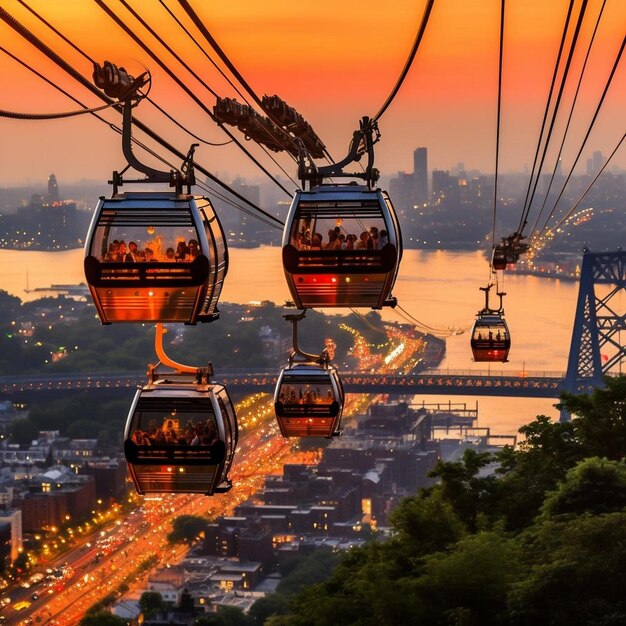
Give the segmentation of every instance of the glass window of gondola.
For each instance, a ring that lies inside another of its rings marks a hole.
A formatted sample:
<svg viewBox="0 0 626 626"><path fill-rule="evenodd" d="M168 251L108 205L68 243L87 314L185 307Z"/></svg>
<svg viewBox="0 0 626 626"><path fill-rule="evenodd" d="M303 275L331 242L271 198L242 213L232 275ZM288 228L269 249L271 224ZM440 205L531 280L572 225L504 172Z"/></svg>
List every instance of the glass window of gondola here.
<svg viewBox="0 0 626 626"><path fill-rule="evenodd" d="M137 404L126 434L128 440L147 451L165 447L173 446L179 449L190 448L203 448L215 446L225 436L220 433L212 403L208 397L201 402L196 399L192 402L182 398L164 398L140 397Z"/></svg>
<svg viewBox="0 0 626 626"><path fill-rule="evenodd" d="M171 197L153 197L145 194L141 197L125 198L126 202L114 199L104 202L91 239L89 254L104 263L129 262L167 263L182 262L191 263L202 251L202 239L206 237L204 230L195 220L188 202L184 201L173 202Z"/></svg>
<svg viewBox="0 0 626 626"><path fill-rule="evenodd" d="M301 376L291 377L287 374L285 374L282 381L277 400L286 406L293 405L330 405L336 400L334 391L328 376L320 377L309 377L305 379Z"/></svg>
<svg viewBox="0 0 626 626"><path fill-rule="evenodd" d="M374 200L353 201L315 202L300 200L298 207L299 218L294 220L289 237L289 243L299 250L379 250L390 242L389 227L381 213L378 201Z"/></svg>
<svg viewBox="0 0 626 626"><path fill-rule="evenodd" d="M481 342L498 341L505 341L509 339L506 326L501 322L481 322L475 324L472 337L473 341Z"/></svg>

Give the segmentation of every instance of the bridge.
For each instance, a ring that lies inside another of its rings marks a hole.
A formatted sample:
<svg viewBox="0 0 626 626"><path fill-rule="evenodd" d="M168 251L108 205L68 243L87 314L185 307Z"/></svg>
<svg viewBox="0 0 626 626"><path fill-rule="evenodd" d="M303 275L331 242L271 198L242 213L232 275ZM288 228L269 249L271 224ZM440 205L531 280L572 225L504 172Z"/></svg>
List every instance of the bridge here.
<svg viewBox="0 0 626 626"><path fill-rule="evenodd" d="M488 370L465 371L445 370L429 370L420 373L408 374L381 374L358 372L341 372L341 377L346 393L375 393L413 395L433 394L446 395L531 397L558 398L565 384L565 374L553 372L525 372L515 375L508 372L496 372ZM0 376L0 396L16 399L29 396L36 391L42 393L77 391L92 391L122 389L134 389L146 382L145 373L131 372L119 372L87 375L80 373L57 374L46 376ZM277 372L265 371L223 370L214 377L215 382L223 383L228 389L245 393L258 391L273 392L277 381Z"/></svg>
<svg viewBox="0 0 626 626"><path fill-rule="evenodd" d="M382 374L358 372L340 372L346 393L375 393L413 395L433 394L444 395L533 397L558 398L563 390L575 393L586 392L603 385L603 376L615 373L626 359L626 348L621 341L621 331L626 329L626 314L617 310L626 289L626 251L599 253L584 252L580 286L567 374L551 372L523 372L515 374L510 372L430 370L418 373L398 374ZM32 392L52 392L112 390L119 388L135 388L146 381L144 373L120 372L87 375L82 373L58 374L43 376L0 376L0 397L27 400ZM272 392L276 384L277 372L259 371L223 370L214 378L234 391L248 392L261 391ZM604 287L604 292L596 291L596 287ZM569 419L564 413L561 419Z"/></svg>

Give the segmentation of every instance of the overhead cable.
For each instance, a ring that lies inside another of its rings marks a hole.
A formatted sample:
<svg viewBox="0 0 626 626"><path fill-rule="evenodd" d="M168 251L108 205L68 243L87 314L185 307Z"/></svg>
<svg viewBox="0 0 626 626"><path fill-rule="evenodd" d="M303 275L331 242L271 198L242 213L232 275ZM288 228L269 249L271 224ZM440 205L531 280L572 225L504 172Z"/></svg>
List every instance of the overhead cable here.
<svg viewBox="0 0 626 626"><path fill-rule="evenodd" d="M290 197L293 193L288 190L240 143L230 131L218 123L212 112L204 103L160 58L153 50L135 34L115 12L110 9L103 0L93 0L128 36L129 36L147 53L154 59L159 65L179 86L213 121L217 123L234 142L276 185ZM167 50L196 77L197 76L176 54L158 35L153 34ZM143 19L130 8L124 0L119 1L128 8L147 29L150 30ZM210 93L216 95L213 90L206 86Z"/></svg>
<svg viewBox="0 0 626 626"><path fill-rule="evenodd" d="M112 101L107 97L86 78L57 54L3 8L0 6L0 18L25 39L71 76L99 98L108 103ZM236 197L272 221L284 225L282 221L265 211L231 188L201 165L195 163L194 168L227 190ZM183 153L135 117L133 117L133 124L143 132L182 161L186 159L186 154ZM121 112L121 105L112 107Z"/></svg>
<svg viewBox="0 0 626 626"><path fill-rule="evenodd" d="M503 60L504 31L505 27L505 0L501 0L500 23L499 50L498 77L497 115L496 132L495 168L494 183L493 212L492 237L492 247L495 248L496 242L497 197L498 181L499 157L500 131L501 119L502 74Z"/></svg>
<svg viewBox="0 0 626 626"><path fill-rule="evenodd" d="M237 69L212 35L204 23L187 0L177 0L185 11L196 27L223 62L254 101L278 127L286 139L293 143L293 139L290 134L281 127L273 116L271 111L263 102ZM332 160L329 153L324 149L327 159Z"/></svg>
<svg viewBox="0 0 626 626"><path fill-rule="evenodd" d="M561 58L563 52L572 12L574 4L574 0L570 0L557 56L550 86L538 139L536 150L523 206L517 231L518 233L522 233L527 220L527 207L538 158L542 142L543 136L553 94Z"/></svg>
<svg viewBox="0 0 626 626"><path fill-rule="evenodd" d="M576 47L587 5L587 0L583 0L581 6L578 17L565 65L561 79L557 96L553 110L550 123L544 144L542 155L535 178L532 192L528 201L523 229L526 225L528 216L534 199L542 171L550 141L557 117L564 88L568 77L572 59Z"/></svg>
<svg viewBox="0 0 626 626"><path fill-rule="evenodd" d="M605 99L615 73L619 65L626 42L626 37L624 37L600 99L576 157L562 186L559 194L555 201L551 211L540 230L545 228L554 213L568 183L584 149Z"/></svg>
<svg viewBox="0 0 626 626"><path fill-rule="evenodd" d="M25 120L51 120L62 119L100 111L114 106L114 102L90 109L84 109L67 112L57 113L38 114L30 113L16 112L4 110L0 110L0 117Z"/></svg>
<svg viewBox="0 0 626 626"><path fill-rule="evenodd" d="M0 45L0 50L61 93L73 101L85 110L89 110L87 106L63 88L56 82L49 79L27 63ZM167 166L171 168L175 169L173 165L153 150L134 137L131 137L133 143ZM103 117L99 115L94 111L90 111L91 115L106 125L118 134L122 135L122 128L108 121Z"/></svg>
<svg viewBox="0 0 626 626"><path fill-rule="evenodd" d="M575 203L553 228L555 230L561 226L573 212L577 209L579 205L604 171L613 157L617 152L626 138L626 133L624 133L614 149L596 175L579 198Z"/></svg>
<svg viewBox="0 0 626 626"><path fill-rule="evenodd" d="M427 0L426 6L412 47L404 67L395 85L390 94L376 115L372 119L372 123L376 122L380 119L392 102L403 83L410 69L426 29L432 9L434 4L434 0ZM181 3L187 0L179 0Z"/></svg>
<svg viewBox="0 0 626 626"><path fill-rule="evenodd" d="M39 13L32 8L23 0L18 0L19 3L33 15L79 54L93 65L96 63L96 60L75 44ZM201 138L191 131L172 116L153 100L150 96L146 95L145 100L147 101L164 115L182 130L198 141L204 144L214 146L220 146L227 145L233 141L232 139L226 142L218 143L210 142Z"/></svg>
<svg viewBox="0 0 626 626"><path fill-rule="evenodd" d="M533 237L546 205L556 174L564 146L568 133L573 114L589 57L607 0L603 0L587 50L580 74L578 82L572 102L567 122L563 134L561 143L556 157L554 166L547 189L545 193L541 208L536 218L532 229L529 234L529 238Z"/></svg>

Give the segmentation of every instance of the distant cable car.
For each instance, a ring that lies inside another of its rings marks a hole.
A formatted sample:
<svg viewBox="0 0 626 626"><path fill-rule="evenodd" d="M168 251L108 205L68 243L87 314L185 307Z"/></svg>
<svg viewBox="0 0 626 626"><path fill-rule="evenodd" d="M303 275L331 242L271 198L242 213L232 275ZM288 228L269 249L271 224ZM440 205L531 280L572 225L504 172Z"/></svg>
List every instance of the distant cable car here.
<svg viewBox="0 0 626 626"><path fill-rule="evenodd" d="M139 494L160 493L199 493L210 495L229 491L232 486L228 476L233 460L238 438L236 413L226 390L222 385L209 383L209 372L199 372L196 376L174 373L160 377L152 369L149 384L137 390L129 413L124 436L124 450L132 479Z"/></svg>
<svg viewBox="0 0 626 626"><path fill-rule="evenodd" d="M292 363L280 371L274 398L275 411L281 433L285 437L300 437L317 436L329 438L340 433L340 425L345 395L336 367L329 364L323 365L316 363Z"/></svg>
<svg viewBox="0 0 626 626"><path fill-rule="evenodd" d="M372 188L378 177L378 172L373 166L373 146L379 137L378 126L368 118L362 118L359 130L355 132L348 156L340 162L329 166L317 168L301 143L299 175L303 183L303 189L296 192L286 220L282 243L284 271L293 300L298 308L317 307L371 307L396 306L396 300L391 294L397 275L402 253L401 233L393 206L387 192ZM368 164L363 172L344 173L343 166L359 160L364 153L368 153ZM367 185L324 183L324 179L340 177L359 178L366 179ZM304 189L308 180L309 189Z"/></svg>
<svg viewBox="0 0 626 626"><path fill-rule="evenodd" d="M95 211L85 246L85 275L102 323L129 322L182 322L190 324L214 320L219 314L217 306L228 267L228 256L223 230L208 199L170 192L133 192L114 195L111 199L101 198Z"/></svg>
<svg viewBox="0 0 626 626"><path fill-rule="evenodd" d="M212 321L219 316L217 306L228 267L228 257L224 233L208 198L191 196L191 188L195 183L193 156L196 144L192 145L180 169L167 172L156 170L140 162L132 151L132 110L145 95L139 90L150 81L147 73L135 79L120 68L106 61L103 67L94 65L94 81L110 98L119 98L123 105L122 149L128 164L123 173L130 167L145 174L146 178L135 180L124 180L119 172L112 173L113 196L109 199L102 197L97 205L86 240L84 266L86 279L102 323L131 322L182 322L190 324ZM118 193L119 186L128 183L167 183L176 190L171 192Z"/></svg>
<svg viewBox="0 0 626 626"><path fill-rule="evenodd" d="M275 412L281 433L285 437L304 437L315 436L328 438L341 434L340 424L345 398L343 387L337 369L331 364L329 354L325 351L320 355L309 354L299 349L297 341L297 322L304 317L305 311L300 314L284 316L293 326L293 344L294 350L290 356L288 365L282 369L279 375L274 396Z"/></svg>
<svg viewBox="0 0 626 626"><path fill-rule="evenodd" d="M505 320L502 305L502 299L505 293L498 293L500 300L500 309L489 309L488 296L491 285L485 288L481 288L486 294L485 308L478 312L472 329L471 338L471 345L474 361L479 362L507 362L511 343L510 334Z"/></svg>

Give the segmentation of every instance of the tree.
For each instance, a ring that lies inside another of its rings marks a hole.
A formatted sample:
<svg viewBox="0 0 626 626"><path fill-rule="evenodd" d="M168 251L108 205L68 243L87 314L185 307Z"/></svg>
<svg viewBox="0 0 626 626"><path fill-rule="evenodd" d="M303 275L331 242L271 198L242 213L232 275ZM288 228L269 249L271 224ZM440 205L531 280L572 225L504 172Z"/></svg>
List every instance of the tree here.
<svg viewBox="0 0 626 626"><path fill-rule="evenodd" d="M623 510L626 506L626 466L623 461L614 461L592 457L581 461L573 468L569 470L564 481L560 483L556 489L549 493L543 504L542 510L545 516L553 516L565 514L580 515L584 513L600 514Z"/></svg>
<svg viewBox="0 0 626 626"><path fill-rule="evenodd" d="M206 519L202 517L190 515L183 515L175 519L172 524L173 530L167 535L167 539L170 544L180 543L184 543L191 545L198 539L199 535L205 531L208 523Z"/></svg>
<svg viewBox="0 0 626 626"><path fill-rule="evenodd" d="M529 565L528 574L510 588L508 595L508 623L521 624L551 624L558 626L618 625L626 623L626 585L623 573L626 567L626 512L616 512L599 515L586 514L557 520L546 519L522 534L519 540L523 554Z"/></svg>
<svg viewBox="0 0 626 626"><path fill-rule="evenodd" d="M28 418L21 418L11 423L10 432L11 440L16 443L23 444L29 444L38 437L39 427Z"/></svg>
<svg viewBox="0 0 626 626"><path fill-rule="evenodd" d="M147 591L140 596L139 605L144 617L149 617L166 607L166 605L161 594L157 592Z"/></svg>
<svg viewBox="0 0 626 626"><path fill-rule="evenodd" d="M79 626L127 626L127 620L114 615L105 610L101 610L97 612L89 614L84 616L79 623Z"/></svg>

